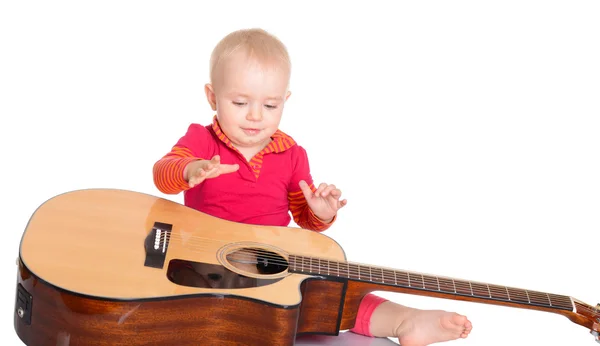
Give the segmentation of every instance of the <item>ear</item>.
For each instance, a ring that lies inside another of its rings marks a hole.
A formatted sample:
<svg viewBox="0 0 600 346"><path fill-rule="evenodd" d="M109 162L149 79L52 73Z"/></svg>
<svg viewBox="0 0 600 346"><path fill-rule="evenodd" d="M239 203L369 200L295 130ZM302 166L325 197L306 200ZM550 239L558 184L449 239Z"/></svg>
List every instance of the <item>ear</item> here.
<svg viewBox="0 0 600 346"><path fill-rule="evenodd" d="M205 93L208 101L210 105L212 110L215 111L217 110L216 98L213 87L211 84L206 84L205 87Z"/></svg>
<svg viewBox="0 0 600 346"><path fill-rule="evenodd" d="M286 98L285 96L285 100L286 102L291 95L291 91L287 91Z"/></svg>

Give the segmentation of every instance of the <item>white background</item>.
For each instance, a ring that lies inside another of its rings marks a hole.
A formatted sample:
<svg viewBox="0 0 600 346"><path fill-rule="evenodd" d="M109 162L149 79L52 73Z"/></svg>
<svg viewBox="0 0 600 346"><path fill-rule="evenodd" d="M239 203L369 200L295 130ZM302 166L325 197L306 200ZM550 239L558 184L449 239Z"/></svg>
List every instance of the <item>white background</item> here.
<svg viewBox="0 0 600 346"><path fill-rule="evenodd" d="M192 121L207 125L213 116L204 95L210 52L219 39L235 29L260 26L283 39L293 60L292 95L287 103L281 127L307 149L315 182L335 183L349 202L327 234L340 242L350 260L573 296L593 305L599 302L598 251L600 192L600 81L600 4L596 1L519 1L418 1L391 5L374 1L333 5L303 1L294 6L272 1L201 3L193 1L5 2L0 7L1 212L3 229L2 274L4 280L0 314L3 344L20 345L13 328L13 311L19 241L30 216L49 197L72 190L98 187L121 188L162 196L152 183L152 164L170 149ZM470 338L447 345L594 345L589 331L555 314L382 292L385 297L413 307L442 309L466 314L475 325ZM182 195L165 197L182 202Z"/></svg>

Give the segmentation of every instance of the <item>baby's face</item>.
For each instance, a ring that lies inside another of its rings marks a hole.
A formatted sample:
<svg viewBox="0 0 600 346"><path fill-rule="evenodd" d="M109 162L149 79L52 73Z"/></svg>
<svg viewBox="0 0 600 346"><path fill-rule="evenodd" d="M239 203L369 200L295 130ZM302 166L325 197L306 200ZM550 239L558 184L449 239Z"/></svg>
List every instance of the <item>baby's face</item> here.
<svg viewBox="0 0 600 346"><path fill-rule="evenodd" d="M250 60L243 54L237 54L230 57L226 63L222 66L214 86L214 95L218 120L223 131L238 149L261 149L270 141L270 137L275 133L279 126L285 102L289 96L288 87L289 73L277 65L261 64L254 60Z"/></svg>

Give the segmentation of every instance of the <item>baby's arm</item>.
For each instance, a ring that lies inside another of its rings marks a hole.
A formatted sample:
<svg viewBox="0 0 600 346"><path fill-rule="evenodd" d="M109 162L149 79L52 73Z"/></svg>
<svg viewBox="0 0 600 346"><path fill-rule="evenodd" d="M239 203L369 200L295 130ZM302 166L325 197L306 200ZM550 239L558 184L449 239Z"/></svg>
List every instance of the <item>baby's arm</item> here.
<svg viewBox="0 0 600 346"><path fill-rule="evenodd" d="M289 209L296 224L302 228L319 232L327 230L334 223L336 216L326 222L317 217L310 208L299 182L304 180L314 194L317 190L313 183L310 170L307 153L301 146L293 147L293 171L290 183L288 187L288 197Z"/></svg>
<svg viewBox="0 0 600 346"><path fill-rule="evenodd" d="M161 192L168 194L176 194L189 189L199 183L203 179L214 176L216 172L209 173L208 171L203 172L203 168L212 168L213 161L210 161L211 156L213 159L216 153L211 134L206 127L196 124L191 124L188 128L187 132L175 144L170 151L154 164L153 169L153 177L155 185ZM233 166L219 165L224 167L219 168L219 174L235 170ZM192 172L188 172L189 177L185 177L186 167Z"/></svg>
<svg viewBox="0 0 600 346"><path fill-rule="evenodd" d="M190 188L190 187L184 176L184 172L185 168L189 163L201 159L194 156L190 149L182 146L174 146L171 151L155 163L153 167L153 177L156 187L162 192L166 194L177 194Z"/></svg>
<svg viewBox="0 0 600 346"><path fill-rule="evenodd" d="M295 223L302 228L320 232L327 230L332 225L336 218L335 215L332 220L327 223L317 217L308 206L308 204L302 190L292 191L288 192L289 208ZM309 186L313 193L317 190L312 183Z"/></svg>

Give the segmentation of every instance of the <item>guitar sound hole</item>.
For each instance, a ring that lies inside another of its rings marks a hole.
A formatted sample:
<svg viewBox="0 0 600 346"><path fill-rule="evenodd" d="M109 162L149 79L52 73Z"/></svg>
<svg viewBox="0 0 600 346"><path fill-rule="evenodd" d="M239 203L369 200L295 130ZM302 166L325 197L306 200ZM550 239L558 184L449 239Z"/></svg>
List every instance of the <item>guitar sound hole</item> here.
<svg viewBox="0 0 600 346"><path fill-rule="evenodd" d="M271 279L260 279L239 274L228 269L221 265L211 264L175 259L170 261L167 270L167 276L170 281L176 284L184 286L203 288L224 289L238 289L265 286L281 280L281 278ZM257 272L266 274L265 270L273 270L273 268L267 265L259 270L259 265L254 264L254 267Z"/></svg>
<svg viewBox="0 0 600 346"><path fill-rule="evenodd" d="M243 271L264 275L271 275L278 274L284 271L288 268L288 263L282 256L274 252L259 248L240 248L226 255L227 261L234 267Z"/></svg>

